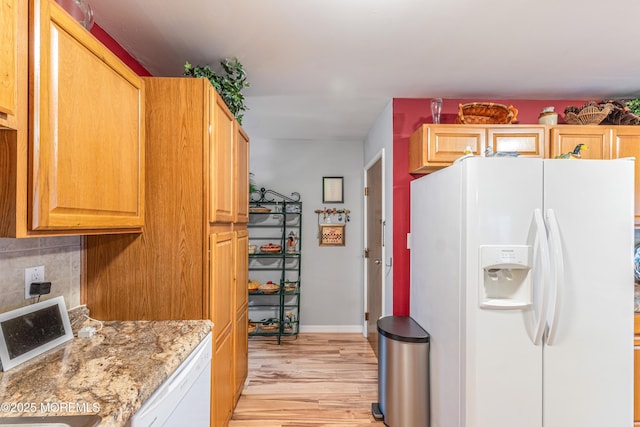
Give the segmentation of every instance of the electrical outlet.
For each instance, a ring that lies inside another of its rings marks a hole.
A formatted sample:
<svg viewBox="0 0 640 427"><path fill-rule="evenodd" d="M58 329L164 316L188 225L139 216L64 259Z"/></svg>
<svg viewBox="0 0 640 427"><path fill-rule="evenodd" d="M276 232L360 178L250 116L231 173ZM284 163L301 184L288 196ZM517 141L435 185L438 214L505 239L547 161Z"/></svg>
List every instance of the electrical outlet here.
<svg viewBox="0 0 640 427"><path fill-rule="evenodd" d="M43 282L45 279L44 266L36 266L38 267L25 268L25 299L30 299L36 297L30 295L30 284L34 282Z"/></svg>

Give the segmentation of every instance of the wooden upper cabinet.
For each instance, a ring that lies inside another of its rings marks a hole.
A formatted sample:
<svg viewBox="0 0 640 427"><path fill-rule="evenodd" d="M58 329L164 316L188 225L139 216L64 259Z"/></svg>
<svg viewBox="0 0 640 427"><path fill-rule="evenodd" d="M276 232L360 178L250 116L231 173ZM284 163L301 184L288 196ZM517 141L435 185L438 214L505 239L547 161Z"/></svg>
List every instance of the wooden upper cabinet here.
<svg viewBox="0 0 640 427"><path fill-rule="evenodd" d="M611 159L611 127L601 126L562 125L551 128L550 145L550 158L573 151L576 146L581 143L585 144L588 147L580 153L584 159Z"/></svg>
<svg viewBox="0 0 640 427"><path fill-rule="evenodd" d="M91 229L104 230L123 228L138 228L143 225L144 194L144 93L142 80L59 6L51 0L31 0L33 17L30 21L31 52L30 73L31 112L30 119L30 150L32 170L30 222L33 230L83 230L82 234Z"/></svg>
<svg viewBox="0 0 640 427"><path fill-rule="evenodd" d="M544 158L546 151L546 136L547 128L544 126L521 126L505 125L487 128L487 145L491 147L493 152L518 152L521 157L533 157Z"/></svg>
<svg viewBox="0 0 640 427"><path fill-rule="evenodd" d="M249 138L236 120L235 124L236 132L234 157L235 175L234 180L235 186L234 191L235 223L248 223L249 219L248 209L249 197Z"/></svg>
<svg viewBox="0 0 640 427"><path fill-rule="evenodd" d="M463 155L468 146L474 155L480 155L486 146L486 129L482 127L455 125L432 125L422 124L411 136L409 140L409 173L427 173L450 165L456 159Z"/></svg>
<svg viewBox="0 0 640 427"><path fill-rule="evenodd" d="M16 130L18 126L18 114L27 114L26 109L22 112L21 97L26 97L27 65L27 53L28 49L27 38L27 25L28 19L27 2L23 0L0 0L0 126Z"/></svg>
<svg viewBox="0 0 640 427"><path fill-rule="evenodd" d="M210 223L232 223L234 219L234 192L235 192L233 163L234 159L235 119L222 98L216 91L212 90L211 110L213 115L211 132L212 132L210 155Z"/></svg>
<svg viewBox="0 0 640 427"><path fill-rule="evenodd" d="M503 151L516 151L525 157L544 157L548 150L546 137L547 127L540 125L521 126L517 125L436 125L424 124L409 138L409 173L428 173L450 165L469 148L473 155L483 155L488 145L494 152Z"/></svg>

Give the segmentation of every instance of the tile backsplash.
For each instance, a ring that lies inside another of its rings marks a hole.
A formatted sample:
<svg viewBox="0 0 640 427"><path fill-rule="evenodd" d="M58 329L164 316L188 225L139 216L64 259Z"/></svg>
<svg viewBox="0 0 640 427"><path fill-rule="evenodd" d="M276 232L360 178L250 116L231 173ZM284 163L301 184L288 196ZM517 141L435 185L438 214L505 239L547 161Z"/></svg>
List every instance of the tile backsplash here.
<svg viewBox="0 0 640 427"><path fill-rule="evenodd" d="M24 270L29 267L44 266L45 270L45 281L51 281L51 293L42 297L43 300L62 295L65 299L65 303L68 309L78 306L80 302L80 269L81 237L76 236L33 238L22 239L0 238L0 313L24 306L35 300L25 300L24 295Z"/></svg>

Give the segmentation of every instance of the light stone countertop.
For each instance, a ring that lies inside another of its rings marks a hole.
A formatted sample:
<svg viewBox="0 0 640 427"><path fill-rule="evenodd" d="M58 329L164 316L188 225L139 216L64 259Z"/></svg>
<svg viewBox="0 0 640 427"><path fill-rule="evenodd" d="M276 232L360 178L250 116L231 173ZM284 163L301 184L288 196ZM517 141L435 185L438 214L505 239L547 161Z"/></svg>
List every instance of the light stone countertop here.
<svg viewBox="0 0 640 427"><path fill-rule="evenodd" d="M209 320L167 321L105 321L103 327L91 338L76 338L31 360L0 374L0 417L19 416L84 415L96 414L102 417L101 427L122 427L159 386L186 358L213 328ZM77 321L74 330L83 322Z"/></svg>

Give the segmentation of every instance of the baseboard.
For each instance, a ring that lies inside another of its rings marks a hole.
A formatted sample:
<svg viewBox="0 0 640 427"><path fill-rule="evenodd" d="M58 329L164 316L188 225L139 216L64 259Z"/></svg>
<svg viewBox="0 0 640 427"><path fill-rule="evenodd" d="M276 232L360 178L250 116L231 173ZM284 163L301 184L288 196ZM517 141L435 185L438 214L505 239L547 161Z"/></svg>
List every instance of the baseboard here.
<svg viewBox="0 0 640 427"><path fill-rule="evenodd" d="M300 333L362 333L363 328L362 325L300 325Z"/></svg>

